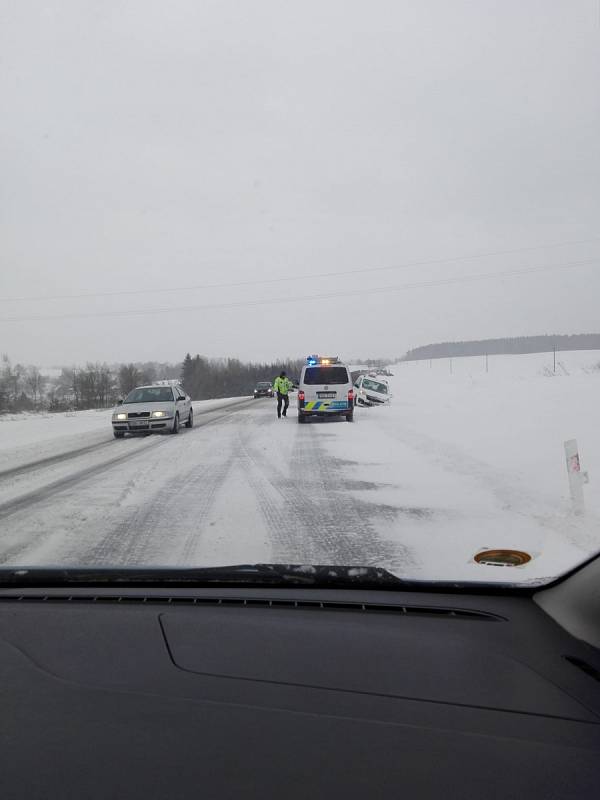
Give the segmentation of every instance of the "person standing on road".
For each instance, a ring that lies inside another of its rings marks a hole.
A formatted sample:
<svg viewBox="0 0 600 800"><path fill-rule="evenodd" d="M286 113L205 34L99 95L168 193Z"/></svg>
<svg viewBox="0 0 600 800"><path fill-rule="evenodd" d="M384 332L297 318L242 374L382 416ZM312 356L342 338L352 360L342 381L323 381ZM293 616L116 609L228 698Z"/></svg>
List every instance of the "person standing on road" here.
<svg viewBox="0 0 600 800"><path fill-rule="evenodd" d="M289 404L289 392L293 385L291 381L287 377L285 371L283 370L273 383L273 389L277 394L277 414L278 418L285 417ZM283 412L282 409L282 403L283 405Z"/></svg>

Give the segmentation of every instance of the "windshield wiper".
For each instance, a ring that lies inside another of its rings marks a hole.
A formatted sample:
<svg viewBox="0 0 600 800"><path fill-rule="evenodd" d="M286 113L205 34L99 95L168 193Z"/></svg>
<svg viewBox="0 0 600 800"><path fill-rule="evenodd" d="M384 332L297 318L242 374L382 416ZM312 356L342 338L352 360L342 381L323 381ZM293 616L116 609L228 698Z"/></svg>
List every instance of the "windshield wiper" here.
<svg viewBox="0 0 600 800"><path fill-rule="evenodd" d="M119 585L124 586L211 586L215 585L240 586L288 586L292 585L301 586L335 588L399 588L407 583L386 570L376 567L322 565L275 564L252 564L220 567L194 568L134 568L130 569L98 568L75 568L45 567L0 569L0 588L36 587L97 586Z"/></svg>

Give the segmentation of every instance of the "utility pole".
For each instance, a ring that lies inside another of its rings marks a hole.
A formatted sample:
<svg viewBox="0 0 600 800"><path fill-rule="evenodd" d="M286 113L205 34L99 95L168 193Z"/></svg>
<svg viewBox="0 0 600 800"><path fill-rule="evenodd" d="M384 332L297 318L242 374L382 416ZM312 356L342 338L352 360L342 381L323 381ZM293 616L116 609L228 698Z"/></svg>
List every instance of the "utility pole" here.
<svg viewBox="0 0 600 800"><path fill-rule="evenodd" d="M553 349L553 372L556 373L556 344L554 344Z"/></svg>
<svg viewBox="0 0 600 800"><path fill-rule="evenodd" d="M485 370L487 374L488 372L488 355L486 352L485 357Z"/></svg>

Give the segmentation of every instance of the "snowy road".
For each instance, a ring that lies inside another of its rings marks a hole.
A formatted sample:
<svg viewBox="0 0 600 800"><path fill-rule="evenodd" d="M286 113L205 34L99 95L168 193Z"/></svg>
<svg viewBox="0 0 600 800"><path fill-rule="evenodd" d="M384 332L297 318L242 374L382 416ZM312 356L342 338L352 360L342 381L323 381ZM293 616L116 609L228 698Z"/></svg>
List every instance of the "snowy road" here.
<svg viewBox="0 0 600 800"><path fill-rule="evenodd" d="M100 442L96 433L90 445L83 436L77 449L3 470L0 474L0 563L7 565L59 564L68 565L201 565L248 561L404 564L409 556L404 546L381 539L372 523L373 506L344 492L346 481L326 449L328 432L320 425L299 427L294 416L280 422L275 418L273 401L243 401L232 407L197 415L194 430L182 430L178 436L157 436ZM351 429L344 420L327 423L327 429Z"/></svg>
<svg viewBox="0 0 600 800"><path fill-rule="evenodd" d="M278 421L273 400L235 399L195 403L195 428L176 435L112 440L109 412L80 412L73 418L41 416L0 421L0 565L141 566L203 566L261 562L378 565L411 579L541 583L573 567L600 550L600 495L595 487L600 474L600 428L596 422L600 371L575 370L572 356L572 375L553 378L527 359L493 362L494 374L472 372L466 359L451 374L412 364L399 365L392 383L395 398L389 407L357 410L353 426L342 418L297 425L293 399L288 420ZM562 441L577 436L591 478L585 515L577 517L570 510ZM484 549L523 549L533 557L527 565L513 569L475 564L474 555Z"/></svg>

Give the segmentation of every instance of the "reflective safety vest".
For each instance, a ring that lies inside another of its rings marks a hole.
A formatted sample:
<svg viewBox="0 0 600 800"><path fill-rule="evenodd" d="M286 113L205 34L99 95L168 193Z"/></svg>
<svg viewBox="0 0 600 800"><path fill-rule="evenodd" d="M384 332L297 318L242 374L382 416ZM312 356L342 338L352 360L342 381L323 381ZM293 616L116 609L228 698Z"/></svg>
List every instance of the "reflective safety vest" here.
<svg viewBox="0 0 600 800"><path fill-rule="evenodd" d="M287 377L283 377L278 376L275 380L273 384L273 388L274 392L284 395L288 394L293 385L291 381Z"/></svg>

